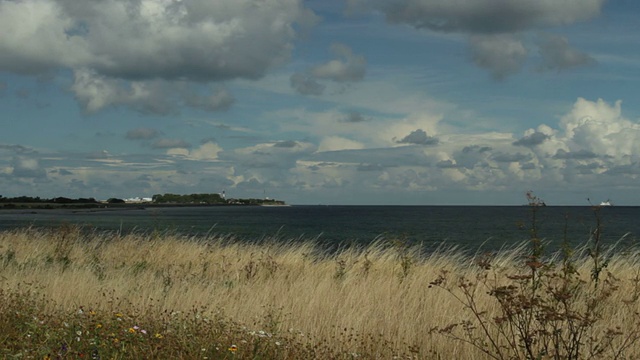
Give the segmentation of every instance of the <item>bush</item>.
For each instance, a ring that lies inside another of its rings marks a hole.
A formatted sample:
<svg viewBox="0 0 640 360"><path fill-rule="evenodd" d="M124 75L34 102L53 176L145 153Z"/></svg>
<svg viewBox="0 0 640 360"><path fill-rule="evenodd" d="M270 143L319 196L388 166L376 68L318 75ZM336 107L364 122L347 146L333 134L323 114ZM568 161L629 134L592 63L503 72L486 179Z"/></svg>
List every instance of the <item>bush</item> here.
<svg viewBox="0 0 640 360"><path fill-rule="evenodd" d="M469 317L441 327L434 327L430 332L474 346L492 359L626 359L640 336L640 316L636 310L640 293L639 278L631 279L634 288L631 294L617 294L620 280L607 271L608 259L601 246L601 229L600 206L593 206L596 224L589 243L582 253L592 259L589 277L576 271L574 249L569 249L565 241L560 252L548 258L544 257L542 242L537 235L536 211L545 203L529 192L527 196L532 215L531 236L528 256L522 259L520 268L505 270L494 264L491 254L476 258L478 271L475 277L453 277L444 270L429 286L443 289L464 307ZM620 307L628 308L632 318L616 319L618 324L614 326L607 314ZM489 296L492 302L478 301L483 294Z"/></svg>

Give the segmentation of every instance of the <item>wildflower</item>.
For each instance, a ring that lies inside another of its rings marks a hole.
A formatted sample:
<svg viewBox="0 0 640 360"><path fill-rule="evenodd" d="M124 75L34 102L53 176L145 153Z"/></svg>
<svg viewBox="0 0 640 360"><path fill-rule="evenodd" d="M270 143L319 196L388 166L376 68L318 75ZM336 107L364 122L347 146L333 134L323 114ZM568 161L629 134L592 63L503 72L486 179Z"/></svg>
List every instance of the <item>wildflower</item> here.
<svg viewBox="0 0 640 360"><path fill-rule="evenodd" d="M146 335L147 333L148 332L144 329L141 329L140 331L141 333Z"/></svg>
<svg viewBox="0 0 640 360"><path fill-rule="evenodd" d="M136 329L132 327L133 328L129 328L128 331L130 333L136 333Z"/></svg>
<svg viewBox="0 0 640 360"><path fill-rule="evenodd" d="M77 332L76 330L76 334L79 336L83 335L82 334L82 331L78 330Z"/></svg>
<svg viewBox="0 0 640 360"><path fill-rule="evenodd" d="M275 344L276 346L280 346L282 344L278 341L276 341Z"/></svg>
<svg viewBox="0 0 640 360"><path fill-rule="evenodd" d="M238 349L239 348L235 345L231 345L228 349L230 352L235 353Z"/></svg>
<svg viewBox="0 0 640 360"><path fill-rule="evenodd" d="M48 354L44 356L43 359L44 360L52 360L50 354Z"/></svg>
<svg viewBox="0 0 640 360"><path fill-rule="evenodd" d="M157 332L154 336L155 338L160 339L164 338L164 336L162 334L158 333Z"/></svg>
<svg viewBox="0 0 640 360"><path fill-rule="evenodd" d="M97 348L94 347L94 348L91 353L91 359L96 360L100 360L100 356Z"/></svg>
<svg viewBox="0 0 640 360"><path fill-rule="evenodd" d="M92 316L96 315L96 312L94 310L90 310L89 313L89 315L93 315Z"/></svg>
<svg viewBox="0 0 640 360"><path fill-rule="evenodd" d="M138 330L140 329L139 326L135 325L134 324L133 329Z"/></svg>
<svg viewBox="0 0 640 360"><path fill-rule="evenodd" d="M104 326L100 323L97 323L96 325L96 329L99 329L103 327Z"/></svg>
<svg viewBox="0 0 640 360"><path fill-rule="evenodd" d="M58 353L58 355L63 357L64 356L66 355L68 351L68 347L65 341L61 345L61 347Z"/></svg>

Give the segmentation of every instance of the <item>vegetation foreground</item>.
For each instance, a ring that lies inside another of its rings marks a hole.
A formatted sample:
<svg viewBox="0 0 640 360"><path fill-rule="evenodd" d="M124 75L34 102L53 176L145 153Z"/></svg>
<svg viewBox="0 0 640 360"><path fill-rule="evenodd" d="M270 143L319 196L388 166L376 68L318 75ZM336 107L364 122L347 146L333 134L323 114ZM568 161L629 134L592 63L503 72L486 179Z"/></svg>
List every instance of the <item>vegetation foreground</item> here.
<svg viewBox="0 0 640 360"><path fill-rule="evenodd" d="M0 354L1 358L48 359L359 359L527 359L640 358L638 305L640 270L637 252L604 253L599 247L597 234L581 253L564 252L544 257L536 239L515 249L469 257L454 249L426 255L399 242L379 242L366 249L348 249L328 255L310 243L266 241L256 244L241 243L224 236L193 238L171 234L131 234L95 233L72 225L53 230L24 229L0 232Z"/></svg>

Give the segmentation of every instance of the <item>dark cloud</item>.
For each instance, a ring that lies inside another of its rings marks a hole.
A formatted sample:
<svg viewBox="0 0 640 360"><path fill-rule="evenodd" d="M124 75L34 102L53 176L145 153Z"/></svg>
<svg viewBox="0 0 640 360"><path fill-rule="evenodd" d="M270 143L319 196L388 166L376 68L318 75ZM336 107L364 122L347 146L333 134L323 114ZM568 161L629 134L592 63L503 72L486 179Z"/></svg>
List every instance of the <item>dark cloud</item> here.
<svg viewBox="0 0 640 360"><path fill-rule="evenodd" d="M499 153L492 156L492 159L497 162L511 163L512 162L530 161L532 158L531 154L527 154L515 153L511 154L505 153Z"/></svg>
<svg viewBox="0 0 640 360"><path fill-rule="evenodd" d="M22 73L40 73L57 68L90 68L105 76L136 81L161 78L170 80L217 81L239 78L258 79L270 69L287 59L297 35L295 29L307 28L317 22L318 18L299 1L280 0L251 4L223 1L196 0L185 2L173 2L171 6L163 6L151 11L137 3L117 0L91 1L53 0L27 0L18 2L0 2L0 32L9 37L0 46L0 70ZM39 23L36 29L28 26L33 22ZM29 37L29 42L19 41Z"/></svg>
<svg viewBox="0 0 640 360"><path fill-rule="evenodd" d="M579 164L575 166L575 169L581 174L586 175L594 173L594 171L601 168L601 165L597 163L593 162L594 163L583 164Z"/></svg>
<svg viewBox="0 0 640 360"><path fill-rule="evenodd" d="M471 56L474 63L478 66L487 69L495 80L502 80L507 77L520 71L526 60L528 52L520 40L514 36L506 34L498 35L478 35L470 37L470 42Z"/></svg>
<svg viewBox="0 0 640 360"><path fill-rule="evenodd" d="M34 158L24 157L15 157L12 162L12 169L11 174L15 177L24 178L39 179L43 179L47 177L46 170L43 168L41 168L38 160Z"/></svg>
<svg viewBox="0 0 640 360"><path fill-rule="evenodd" d="M111 156L108 151L104 150L101 151L92 153L86 155L86 158L89 159L94 160L107 159L111 157Z"/></svg>
<svg viewBox="0 0 640 360"><path fill-rule="evenodd" d="M86 112L91 113L109 106L125 106L142 113L167 115L175 112L176 106L183 102L190 106L207 110L219 110L230 106L232 102L228 94L217 93L210 97L181 97L181 88L197 89L196 84L226 81L236 79L260 79L274 68L287 62L298 36L316 24L319 18L305 7L303 0L278 0L263 2L212 1L208 0L174 1L168 6L142 6L140 2L117 0L89 1L59 0L25 0L21 1L0 1L0 34L4 34L0 46L0 71L28 75L36 77L62 70L75 72L77 78L71 89Z"/></svg>
<svg viewBox="0 0 640 360"><path fill-rule="evenodd" d="M293 148L299 145L298 144L296 141L292 141L290 140L289 141L285 141L275 142L277 143L273 144L273 147L282 148Z"/></svg>
<svg viewBox="0 0 640 360"><path fill-rule="evenodd" d="M16 154L28 154L37 152L34 149L20 145L12 145L0 144L0 150L5 150L10 151Z"/></svg>
<svg viewBox="0 0 640 360"><path fill-rule="evenodd" d="M74 82L71 87L72 92L86 114L92 114L111 106L123 106L143 114L166 115L177 113L177 107L179 103L179 94L184 93L184 84L174 84L158 80L131 83L118 79L112 79L89 70L84 69L74 71Z"/></svg>
<svg viewBox="0 0 640 360"><path fill-rule="evenodd" d="M615 166L610 168L606 171L605 170L605 174L614 176L617 175L636 175L640 174L640 164L639 164L635 162L634 163L626 165Z"/></svg>
<svg viewBox="0 0 640 360"><path fill-rule="evenodd" d="M534 163L530 163L530 162L528 163L524 163L520 165L521 169L524 170L533 170L539 167Z"/></svg>
<svg viewBox="0 0 640 360"><path fill-rule="evenodd" d="M590 65L597 63L591 56L585 53L571 47L566 37L547 34L539 41L539 51L543 62L539 65L538 69L542 71L549 70L555 70L559 71L581 66Z"/></svg>
<svg viewBox="0 0 640 360"><path fill-rule="evenodd" d="M312 76L304 74L298 73L294 73L290 79L290 83L291 87L299 93L305 95L322 95L325 89L325 85L318 83L316 79Z"/></svg>
<svg viewBox="0 0 640 360"><path fill-rule="evenodd" d="M151 128L138 128L130 130L126 133L126 139L133 140L147 140L155 138L161 134L158 130Z"/></svg>
<svg viewBox="0 0 640 360"><path fill-rule="evenodd" d="M368 120L360 113L355 111L352 111L343 118L339 120L341 121L340 122L351 123L355 123L364 122Z"/></svg>
<svg viewBox="0 0 640 360"><path fill-rule="evenodd" d="M225 89L219 89L206 96L202 96L195 93L191 93L185 94L184 99L185 105L207 111L217 111L229 109L236 99Z"/></svg>
<svg viewBox="0 0 640 360"><path fill-rule="evenodd" d="M466 153L465 154L474 152L481 153L487 152L492 150L492 148L488 146L470 145L472 146L466 146L462 149L462 153Z"/></svg>
<svg viewBox="0 0 640 360"><path fill-rule="evenodd" d="M356 170L361 172L380 171L384 170L383 166L379 164L363 163L357 166Z"/></svg>
<svg viewBox="0 0 640 360"><path fill-rule="evenodd" d="M521 41L513 36L531 30L542 29L570 24L591 19L599 15L606 0L574 0L552 1L529 0L382 0L347 0L348 12L378 12L383 14L390 23L408 25L417 29L424 29L437 32L469 34L472 59L475 64L488 70L496 80L503 79L519 71L526 61L527 51ZM576 66L586 60L582 53L545 42L543 57L548 58L543 66L555 68Z"/></svg>
<svg viewBox="0 0 640 360"><path fill-rule="evenodd" d="M188 143L183 140L173 139L160 139L151 144L151 148L158 149L184 148L187 149L191 147L191 144Z"/></svg>
<svg viewBox="0 0 640 360"><path fill-rule="evenodd" d="M198 142L202 145L202 144L211 143L215 143L216 141L217 140L213 137L209 137L202 139Z"/></svg>
<svg viewBox="0 0 640 360"><path fill-rule="evenodd" d="M596 158L597 156L596 154L590 151L586 150L580 150L572 152L568 152L560 148L552 158L559 159L565 159L584 160Z"/></svg>
<svg viewBox="0 0 640 360"><path fill-rule="evenodd" d="M351 82L360 81L364 78L366 70L366 61L364 56L354 54L350 48L343 44L336 43L331 46L332 52L336 55L337 59L332 60L326 63L319 65L313 67L309 72L316 78L332 80L338 82Z"/></svg>
<svg viewBox="0 0 640 360"><path fill-rule="evenodd" d="M548 139L549 139L549 135L539 132L535 132L531 134L526 136L514 142L513 141L513 145L518 146L531 147L536 146L541 144Z"/></svg>
<svg viewBox="0 0 640 360"><path fill-rule="evenodd" d="M396 141L396 143L403 144L408 144L429 145L434 145L438 144L439 140L434 137L428 136L426 132L421 129L416 129L418 130L413 131L402 139Z"/></svg>
<svg viewBox="0 0 640 360"><path fill-rule="evenodd" d="M363 11L372 10L382 12L390 23L406 24L419 29L426 29L443 32L455 32L479 34L513 33L539 27L563 25L585 20L592 18L598 15L605 0L576 0L554 1L526 0L511 1L499 0L399 0L395 1L381 0L347 0L350 11Z"/></svg>
<svg viewBox="0 0 640 360"><path fill-rule="evenodd" d="M457 168L458 166L451 160L443 160L436 163L436 167L443 169Z"/></svg>

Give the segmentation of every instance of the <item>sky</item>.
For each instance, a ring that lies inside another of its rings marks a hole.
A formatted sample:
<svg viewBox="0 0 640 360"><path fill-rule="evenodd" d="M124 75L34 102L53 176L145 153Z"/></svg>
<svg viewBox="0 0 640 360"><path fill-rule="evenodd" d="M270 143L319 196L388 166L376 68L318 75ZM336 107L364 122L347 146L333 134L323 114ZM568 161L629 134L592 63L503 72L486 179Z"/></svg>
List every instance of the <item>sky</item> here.
<svg viewBox="0 0 640 360"><path fill-rule="evenodd" d="M0 0L0 196L125 198L157 194L226 193L228 198L271 197L293 204L414 205L517 205L526 203L525 193L531 190L549 205L586 205L610 199L615 205L640 205L640 21L640 2L634 0L78 0Z"/></svg>

